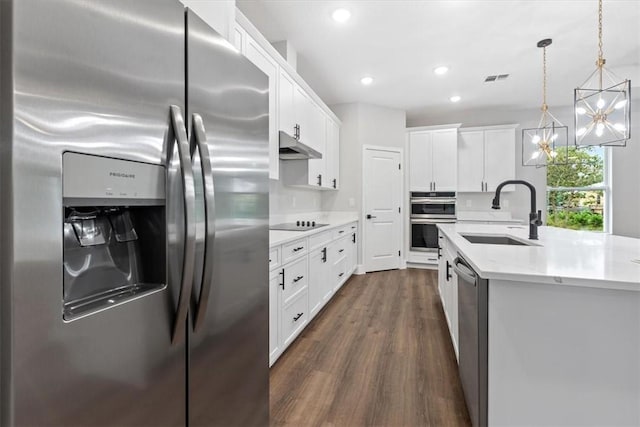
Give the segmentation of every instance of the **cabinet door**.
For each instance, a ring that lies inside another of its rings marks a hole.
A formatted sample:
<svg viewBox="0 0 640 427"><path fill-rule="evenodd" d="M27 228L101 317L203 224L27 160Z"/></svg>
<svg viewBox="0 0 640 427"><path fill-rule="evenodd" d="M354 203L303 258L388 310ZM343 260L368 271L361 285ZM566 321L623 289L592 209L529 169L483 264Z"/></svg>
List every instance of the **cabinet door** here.
<svg viewBox="0 0 640 427"><path fill-rule="evenodd" d="M319 151L316 145L317 141L314 137L314 119L315 109L312 101L305 91L301 87L294 83L294 109L295 123L299 125L300 141L309 146Z"/></svg>
<svg viewBox="0 0 640 427"><path fill-rule="evenodd" d="M434 191L457 191L457 164L458 136L457 129L449 129L445 130L440 130L432 132L432 158Z"/></svg>
<svg viewBox="0 0 640 427"><path fill-rule="evenodd" d="M326 132L326 147L324 155L325 159L325 168L326 180L323 180L323 187L334 189L339 189L339 125L327 116L325 116Z"/></svg>
<svg viewBox="0 0 640 427"><path fill-rule="evenodd" d="M457 173L458 177L458 183L457 187L459 192L482 192L484 180L484 131L472 131L470 132L460 132L458 142L458 169Z"/></svg>
<svg viewBox="0 0 640 427"><path fill-rule="evenodd" d="M351 231L350 236L350 243L351 241L349 252L347 273L349 275L353 274L357 266L358 261L357 259L358 255L357 246L358 239L357 228L356 224L350 226Z"/></svg>
<svg viewBox="0 0 640 427"><path fill-rule="evenodd" d="M409 134L409 181L410 191L432 191L432 136L432 132L415 132Z"/></svg>
<svg viewBox="0 0 640 427"><path fill-rule="evenodd" d="M270 273L269 288L269 363L272 364L278 356L280 352L279 321L280 305L279 294L278 290L282 282L282 269L278 269Z"/></svg>
<svg viewBox="0 0 640 427"><path fill-rule="evenodd" d="M310 100L308 106L310 109L309 118L309 128L307 141L301 140L306 143L312 143L314 148L322 154L322 159L309 159L309 185L315 185L319 187L328 187L328 180L326 174L326 123L325 114L319 106Z"/></svg>
<svg viewBox="0 0 640 427"><path fill-rule="evenodd" d="M498 129L485 131L485 150L484 154L486 191L493 192L502 181L515 179L515 147L516 143L515 138L515 129ZM513 191L515 186L506 186L502 191Z"/></svg>
<svg viewBox="0 0 640 427"><path fill-rule="evenodd" d="M278 65L274 59L250 36L246 35L245 56L255 65L269 77L269 155L270 169L269 178L274 179L279 179L279 141L277 121L277 104L276 100L278 72Z"/></svg>
<svg viewBox="0 0 640 427"><path fill-rule="evenodd" d="M459 356L459 347L458 345L459 341L458 318L458 276L452 268L452 278L450 279L451 293L451 334L453 342L454 350L457 360Z"/></svg>
<svg viewBox="0 0 640 427"><path fill-rule="evenodd" d="M295 84L293 80L286 72L281 70L279 75L278 96L278 114L279 130L286 132L289 136L294 136L295 130L296 120L294 106L294 100Z"/></svg>
<svg viewBox="0 0 640 427"><path fill-rule="evenodd" d="M309 257L309 280L308 284L309 290L309 306L312 319L320 310L328 299L325 299L326 293L326 284L330 279L331 264L328 261L327 247L315 249Z"/></svg>
<svg viewBox="0 0 640 427"><path fill-rule="evenodd" d="M304 328L308 322L309 318L308 309L308 293L306 289L298 294L288 304L284 305L280 312L281 338L281 345L284 350L293 341Z"/></svg>
<svg viewBox="0 0 640 427"><path fill-rule="evenodd" d="M446 310L445 292L446 270L445 244L446 240L442 234L439 235L438 244L438 291L443 308Z"/></svg>

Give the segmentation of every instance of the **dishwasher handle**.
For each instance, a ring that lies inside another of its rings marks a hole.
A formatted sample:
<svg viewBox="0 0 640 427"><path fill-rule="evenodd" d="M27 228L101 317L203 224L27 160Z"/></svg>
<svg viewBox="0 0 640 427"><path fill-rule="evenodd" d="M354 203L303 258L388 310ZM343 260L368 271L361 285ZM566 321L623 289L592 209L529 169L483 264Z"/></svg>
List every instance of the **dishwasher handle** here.
<svg viewBox="0 0 640 427"><path fill-rule="evenodd" d="M477 284L477 279L478 277L472 269L468 266L464 260L457 256L453 262L453 268L456 273L459 277L463 278L465 282L472 283L475 287Z"/></svg>

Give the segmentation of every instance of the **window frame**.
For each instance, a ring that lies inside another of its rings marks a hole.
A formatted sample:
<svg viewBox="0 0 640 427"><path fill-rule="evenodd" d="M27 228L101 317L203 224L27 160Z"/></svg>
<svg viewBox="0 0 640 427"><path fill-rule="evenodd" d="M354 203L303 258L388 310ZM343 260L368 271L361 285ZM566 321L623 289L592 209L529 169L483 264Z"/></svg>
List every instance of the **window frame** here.
<svg viewBox="0 0 640 427"><path fill-rule="evenodd" d="M612 188L611 184L612 176L611 168L612 162L612 158L611 147L603 147L603 181L602 185L597 185L578 187L566 187L562 186L558 187L552 187L547 184L546 193L546 212L549 213L549 191L603 191L603 229L601 233L611 234L612 230L612 213L611 209L612 205Z"/></svg>

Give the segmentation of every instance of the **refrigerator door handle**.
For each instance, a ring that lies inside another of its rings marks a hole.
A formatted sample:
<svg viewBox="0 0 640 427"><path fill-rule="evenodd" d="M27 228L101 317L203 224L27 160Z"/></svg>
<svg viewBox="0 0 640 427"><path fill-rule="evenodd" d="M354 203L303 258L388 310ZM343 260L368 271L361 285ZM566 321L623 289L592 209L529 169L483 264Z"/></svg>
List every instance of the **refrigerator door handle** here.
<svg viewBox="0 0 640 427"><path fill-rule="evenodd" d="M185 224L185 241L182 265L182 275L178 303L172 336L172 343L180 343L185 331L184 324L187 318L191 291L193 282L193 274L195 258L196 242L195 209L195 186L189 146L184 119L180 107L174 105L170 106L173 135L174 140L177 144L184 198ZM170 153L172 145L168 145Z"/></svg>
<svg viewBox="0 0 640 427"><path fill-rule="evenodd" d="M193 129L197 148L200 154L201 164L203 173L204 189L205 215L205 231L204 263L201 286L197 305L195 310L193 331L197 332L204 323L213 279L213 253L215 237L215 188L210 155L207 143L206 132L202 118L199 114L194 113L192 117L193 119Z"/></svg>

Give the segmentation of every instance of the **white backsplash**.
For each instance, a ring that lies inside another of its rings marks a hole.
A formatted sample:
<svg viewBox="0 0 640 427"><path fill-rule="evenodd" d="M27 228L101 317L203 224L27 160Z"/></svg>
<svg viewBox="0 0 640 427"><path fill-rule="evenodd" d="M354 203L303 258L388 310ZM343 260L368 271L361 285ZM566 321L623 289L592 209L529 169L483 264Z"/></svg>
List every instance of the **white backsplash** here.
<svg viewBox="0 0 640 427"><path fill-rule="evenodd" d="M282 185L281 181L270 180L270 223L278 223L273 221L272 218L293 214L300 214L317 212L321 211L322 195L321 191L287 186Z"/></svg>

